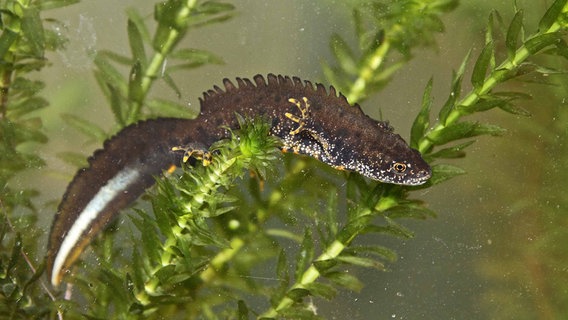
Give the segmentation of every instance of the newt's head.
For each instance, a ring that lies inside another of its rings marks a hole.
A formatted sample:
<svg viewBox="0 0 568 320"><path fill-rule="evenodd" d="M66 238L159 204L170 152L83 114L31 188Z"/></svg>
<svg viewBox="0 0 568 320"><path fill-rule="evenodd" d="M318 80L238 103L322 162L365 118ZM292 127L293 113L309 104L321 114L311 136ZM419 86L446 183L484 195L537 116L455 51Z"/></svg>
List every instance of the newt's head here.
<svg viewBox="0 0 568 320"><path fill-rule="evenodd" d="M432 175L431 169L427 162L423 159L419 151L413 149L404 141L400 135L394 133L392 128L386 123L382 122L377 122L368 118L369 125L357 127L352 127L352 138L342 142L343 150L348 146L350 151L343 156L341 160L345 169L357 172L369 178L383 182L404 185L420 185L425 183Z"/></svg>
<svg viewBox="0 0 568 320"><path fill-rule="evenodd" d="M432 173L430 167L426 161L422 159L421 154L416 150L409 147L399 135L394 134L396 140L395 145L392 149L380 150L375 150L369 154L369 158L366 162L371 166L360 165L361 170L361 174L373 179L383 182L404 185L420 185L425 183L430 178Z"/></svg>

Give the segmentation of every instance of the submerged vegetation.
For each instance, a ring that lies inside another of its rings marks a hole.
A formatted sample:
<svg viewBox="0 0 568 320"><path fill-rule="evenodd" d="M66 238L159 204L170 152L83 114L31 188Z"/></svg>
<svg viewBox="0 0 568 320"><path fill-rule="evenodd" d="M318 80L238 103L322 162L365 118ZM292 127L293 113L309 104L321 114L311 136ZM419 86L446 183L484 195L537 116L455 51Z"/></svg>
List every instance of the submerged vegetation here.
<svg viewBox="0 0 568 320"><path fill-rule="evenodd" d="M148 318L233 319L265 318L318 319L317 303L322 299L333 300L342 289L358 291L365 285L351 270L396 268L396 252L380 244L368 245L358 241L362 236L384 235L410 240L414 234L399 221L403 218L424 219L435 215L422 200L412 199L413 191L431 188L466 172L457 165L478 135L503 135L505 128L471 119L471 115L498 109L522 118L539 111L542 124L526 126L544 137L543 148L548 156L541 160L543 186L534 202L519 201L514 207L516 216L537 226L531 232L540 236L529 248L515 248L530 267L528 271L516 265L507 281L535 283L535 291L524 296L523 311L486 308L485 314L498 318L516 317L553 319L568 316L564 276L568 253L561 245L567 236L565 216L560 208L565 206L563 169L567 121L564 101L552 101L535 110L521 106L533 93L511 83L538 82L559 96L566 97L565 73L568 47L564 39L568 23L568 1L554 0L542 15L537 28L526 27L523 9L513 4L513 16L508 22L497 12L490 13L482 51L468 55L454 73L445 102L437 107L432 98L433 79L426 84L421 109L414 119L409 141L433 166L433 176L427 184L415 187L388 185L364 179L356 174L340 173L308 159L279 156L277 139L267 139L268 125L259 119L238 119L242 127L229 139L213 146L218 151L211 166L184 167L182 172L160 181L149 193L151 210L138 209L128 215L132 226L119 231L127 240L115 241L117 235L111 229L92 246L98 262L81 262L66 286L55 289L45 284L35 198L42 188L20 189L15 181L27 169L42 170L43 161L34 151L34 144L49 142L36 111L49 105L39 94L46 84L30 76L48 66L45 51L62 50L67 41L45 27L59 22L44 18L45 11L74 4L71 0L16 1L0 3L0 82L0 207L3 222L0 226L0 317L15 319L42 318ZM222 58L206 50L180 47L180 42L193 32L209 32L204 27L230 20L239 8L225 2L167 0L156 5L152 22L134 9L127 10L126 26L130 56L100 50L94 57L96 79L116 122L110 133L85 118L64 115L66 123L100 143L116 131L139 120L160 116L192 116L183 105L148 94L157 83L165 83L177 96L181 93L171 74L179 69L189 73L204 64L222 63ZM356 39L334 34L329 42L335 60L323 63L323 76L353 103L362 102L388 84L395 72L402 72L419 47L435 45L435 34L444 31L443 15L459 7L456 0L361 0L351 13ZM491 278L515 262L496 259L481 264L480 274ZM517 307L520 297L489 288L485 300ZM73 164L80 155L66 152L61 158ZM498 230L505 242L516 235ZM551 128L546 120L547 116L557 119Z"/></svg>

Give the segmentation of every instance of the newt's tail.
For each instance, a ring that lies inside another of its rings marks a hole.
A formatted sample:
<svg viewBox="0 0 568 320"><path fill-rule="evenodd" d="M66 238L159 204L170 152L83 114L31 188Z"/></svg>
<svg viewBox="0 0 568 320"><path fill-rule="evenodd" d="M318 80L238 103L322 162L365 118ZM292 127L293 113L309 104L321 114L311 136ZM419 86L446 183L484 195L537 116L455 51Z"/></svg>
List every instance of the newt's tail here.
<svg viewBox="0 0 568 320"><path fill-rule="evenodd" d="M63 275L97 234L124 208L137 199L146 189L154 184L156 176L180 163L183 154L171 150L172 146L183 145L195 137L191 120L164 118L141 122L126 128L105 143L103 149L96 151L90 159L88 168L80 169L68 187L56 214L49 239L47 259L48 274L53 285L58 285Z"/></svg>

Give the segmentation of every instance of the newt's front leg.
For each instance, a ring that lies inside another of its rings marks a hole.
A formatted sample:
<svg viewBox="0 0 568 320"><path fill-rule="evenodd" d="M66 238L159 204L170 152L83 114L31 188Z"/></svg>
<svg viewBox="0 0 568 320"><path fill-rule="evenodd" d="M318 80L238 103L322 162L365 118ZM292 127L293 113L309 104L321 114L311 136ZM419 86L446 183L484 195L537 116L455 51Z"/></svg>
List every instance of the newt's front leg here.
<svg viewBox="0 0 568 320"><path fill-rule="evenodd" d="M310 111L310 105L309 100L304 96L301 101L294 98L287 99L301 111L299 116L288 112L284 113L286 117L299 125L288 133L292 136L300 136L300 139L293 139L294 142L290 148L296 153L300 153L307 154L316 158L316 159L320 159L322 155L326 156L328 159L331 158L330 145L323 132L318 132L312 124L313 122L312 115Z"/></svg>
<svg viewBox="0 0 568 320"><path fill-rule="evenodd" d="M175 152L180 151L184 152L182 161L185 163L192 157L198 160L202 161L203 166L208 166L212 160L212 156L211 152L202 147L198 147L194 144L190 144L183 146L175 146L170 149Z"/></svg>

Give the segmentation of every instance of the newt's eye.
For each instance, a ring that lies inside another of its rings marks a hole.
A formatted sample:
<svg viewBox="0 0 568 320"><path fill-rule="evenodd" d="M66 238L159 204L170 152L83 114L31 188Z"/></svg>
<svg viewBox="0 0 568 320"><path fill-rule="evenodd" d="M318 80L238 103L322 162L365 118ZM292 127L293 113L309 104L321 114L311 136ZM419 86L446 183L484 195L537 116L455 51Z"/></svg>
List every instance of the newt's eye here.
<svg viewBox="0 0 568 320"><path fill-rule="evenodd" d="M404 173L407 167L404 163L400 163L396 162L398 163L394 163L392 167L397 173Z"/></svg>

